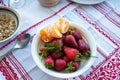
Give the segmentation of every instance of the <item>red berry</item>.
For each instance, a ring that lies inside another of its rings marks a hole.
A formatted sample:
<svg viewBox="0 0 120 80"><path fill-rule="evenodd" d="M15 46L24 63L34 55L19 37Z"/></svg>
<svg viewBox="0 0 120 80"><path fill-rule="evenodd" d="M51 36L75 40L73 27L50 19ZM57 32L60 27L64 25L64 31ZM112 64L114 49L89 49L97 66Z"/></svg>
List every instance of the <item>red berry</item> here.
<svg viewBox="0 0 120 80"><path fill-rule="evenodd" d="M53 59L57 59L61 58L61 54L58 52L55 52L51 53L51 55Z"/></svg>
<svg viewBox="0 0 120 80"><path fill-rule="evenodd" d="M70 47L77 48L78 48L78 45L73 35L67 35L65 39L65 44Z"/></svg>
<svg viewBox="0 0 120 80"><path fill-rule="evenodd" d="M71 61L69 62L68 62L66 67L65 70L70 71L68 72L74 71L78 69L80 65L80 62L77 62Z"/></svg>
<svg viewBox="0 0 120 80"><path fill-rule="evenodd" d="M76 30L77 31L75 31L71 34L75 37L76 41L79 41L77 40L82 39L80 32Z"/></svg>
<svg viewBox="0 0 120 80"><path fill-rule="evenodd" d="M68 57L66 56L64 56L63 59L67 62L69 62L70 61Z"/></svg>
<svg viewBox="0 0 120 80"><path fill-rule="evenodd" d="M64 35L65 36L66 36L70 34L68 30Z"/></svg>
<svg viewBox="0 0 120 80"><path fill-rule="evenodd" d="M74 60L76 56L79 51L77 49L68 47L65 46L64 49L64 51L66 55L70 60Z"/></svg>
<svg viewBox="0 0 120 80"><path fill-rule="evenodd" d="M57 59L55 62L55 69L56 71L60 71L64 70L65 66L66 68L66 64L65 60L61 59Z"/></svg>
<svg viewBox="0 0 120 80"><path fill-rule="evenodd" d="M90 48L88 44L83 40L79 40L78 43L78 48L81 53L84 54L89 51L90 51Z"/></svg>
<svg viewBox="0 0 120 80"><path fill-rule="evenodd" d="M49 68L50 69L54 67L54 61L50 55L49 57L48 57L44 60L46 68Z"/></svg>
<svg viewBox="0 0 120 80"><path fill-rule="evenodd" d="M80 64L80 62L73 62L74 68L74 70L77 70L79 68Z"/></svg>
<svg viewBox="0 0 120 80"><path fill-rule="evenodd" d="M54 44L56 44L58 42L59 43L61 48L63 47L64 43L63 42L63 38L57 38L59 39L55 39L51 42Z"/></svg>

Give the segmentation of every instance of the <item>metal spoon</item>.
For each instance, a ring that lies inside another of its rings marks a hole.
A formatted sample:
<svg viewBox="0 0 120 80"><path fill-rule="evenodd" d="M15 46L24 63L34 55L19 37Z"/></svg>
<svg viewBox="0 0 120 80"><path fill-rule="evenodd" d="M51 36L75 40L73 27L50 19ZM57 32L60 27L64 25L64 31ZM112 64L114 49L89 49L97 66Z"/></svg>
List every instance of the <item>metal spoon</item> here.
<svg viewBox="0 0 120 80"><path fill-rule="evenodd" d="M30 34L27 33L25 34L19 38L17 40L15 46L6 53L1 56L0 55L0 60L1 60L8 55L13 51L15 50L24 48L28 43L30 40L30 36L31 38Z"/></svg>

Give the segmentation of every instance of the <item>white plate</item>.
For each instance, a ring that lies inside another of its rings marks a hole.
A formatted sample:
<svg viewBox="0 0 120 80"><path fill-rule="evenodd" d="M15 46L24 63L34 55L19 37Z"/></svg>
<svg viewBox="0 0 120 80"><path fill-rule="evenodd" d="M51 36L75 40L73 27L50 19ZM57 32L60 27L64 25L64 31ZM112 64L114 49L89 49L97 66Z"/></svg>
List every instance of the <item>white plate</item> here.
<svg viewBox="0 0 120 80"><path fill-rule="evenodd" d="M97 4L102 2L106 0L71 0L71 1L82 4L86 4L90 5L91 4Z"/></svg>

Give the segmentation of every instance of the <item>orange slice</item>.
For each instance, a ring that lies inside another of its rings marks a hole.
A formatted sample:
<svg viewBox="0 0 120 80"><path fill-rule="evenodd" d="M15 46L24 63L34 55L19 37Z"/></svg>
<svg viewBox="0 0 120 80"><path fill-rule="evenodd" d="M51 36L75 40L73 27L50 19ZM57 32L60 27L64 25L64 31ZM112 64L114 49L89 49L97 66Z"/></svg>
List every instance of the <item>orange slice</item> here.
<svg viewBox="0 0 120 80"><path fill-rule="evenodd" d="M52 36L51 38L49 31L48 33L47 29L43 28L42 30L41 28L40 34L41 40L45 41L43 42L48 42L52 40L53 38Z"/></svg>
<svg viewBox="0 0 120 80"><path fill-rule="evenodd" d="M55 23L58 28L58 30L62 33L66 33L68 30L70 26L69 20L68 22L67 19L63 18L59 18L59 20Z"/></svg>
<svg viewBox="0 0 120 80"><path fill-rule="evenodd" d="M70 26L69 20L68 22L65 18L59 18L59 20L49 26L45 28L41 29L40 34L41 40L43 40L45 42L49 42L54 38L61 38L62 37L62 33L66 33L68 30Z"/></svg>
<svg viewBox="0 0 120 80"><path fill-rule="evenodd" d="M51 27L51 36L55 38L61 38L62 36L62 35L55 24L51 24L50 29Z"/></svg>

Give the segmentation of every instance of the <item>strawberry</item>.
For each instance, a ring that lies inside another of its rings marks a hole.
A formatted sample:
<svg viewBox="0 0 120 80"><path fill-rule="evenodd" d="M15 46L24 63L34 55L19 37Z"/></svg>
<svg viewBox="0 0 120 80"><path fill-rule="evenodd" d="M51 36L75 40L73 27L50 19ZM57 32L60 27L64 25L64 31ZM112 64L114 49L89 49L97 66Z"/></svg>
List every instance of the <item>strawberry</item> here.
<svg viewBox="0 0 120 80"><path fill-rule="evenodd" d="M61 58L61 54L58 52L55 52L51 53L52 58L56 60L57 59Z"/></svg>
<svg viewBox="0 0 120 80"><path fill-rule="evenodd" d="M70 61L68 57L66 56L64 56L63 59L67 62L69 62Z"/></svg>
<svg viewBox="0 0 120 80"><path fill-rule="evenodd" d="M65 36L69 35L69 31L68 31L63 35Z"/></svg>
<svg viewBox="0 0 120 80"><path fill-rule="evenodd" d="M74 70L77 70L79 68L80 64L80 62L73 62L74 68L75 66Z"/></svg>
<svg viewBox="0 0 120 80"><path fill-rule="evenodd" d="M71 72L72 71L76 71L79 67L80 66L80 62L76 62L72 61L68 63L67 64L67 65L65 69L66 71Z"/></svg>
<svg viewBox="0 0 120 80"><path fill-rule="evenodd" d="M65 42L67 46L75 48L78 48L78 45L73 35L67 35L65 39Z"/></svg>
<svg viewBox="0 0 120 80"><path fill-rule="evenodd" d="M76 61L81 61L82 60L82 56L77 49L64 46L64 51L66 55L68 58L68 59Z"/></svg>
<svg viewBox="0 0 120 80"><path fill-rule="evenodd" d="M79 50L84 56L89 57L90 55L90 48L88 44L83 40L79 40L78 43L78 48Z"/></svg>
<svg viewBox="0 0 120 80"><path fill-rule="evenodd" d="M74 48L66 47L65 45L64 50L64 51L67 56L70 60L74 60L76 56L76 55L78 52L78 50Z"/></svg>
<svg viewBox="0 0 120 80"><path fill-rule="evenodd" d="M54 66L54 61L51 56L47 56L49 57L45 58L45 60L44 60L46 68L52 69Z"/></svg>
<svg viewBox="0 0 120 80"><path fill-rule="evenodd" d="M82 39L82 37L79 31L75 30L72 34L75 38L77 42L79 39Z"/></svg>
<svg viewBox="0 0 120 80"><path fill-rule="evenodd" d="M63 38L57 38L59 39L54 39L52 42L52 44L56 44L58 42L59 43L61 48L63 47L64 43L63 42Z"/></svg>
<svg viewBox="0 0 120 80"><path fill-rule="evenodd" d="M74 60L76 56L76 55L78 52L78 50L77 49L64 46L64 51L66 55L70 60Z"/></svg>
<svg viewBox="0 0 120 80"><path fill-rule="evenodd" d="M66 65L66 61L62 59L57 59L55 62L55 70L57 71L61 71L65 69Z"/></svg>

